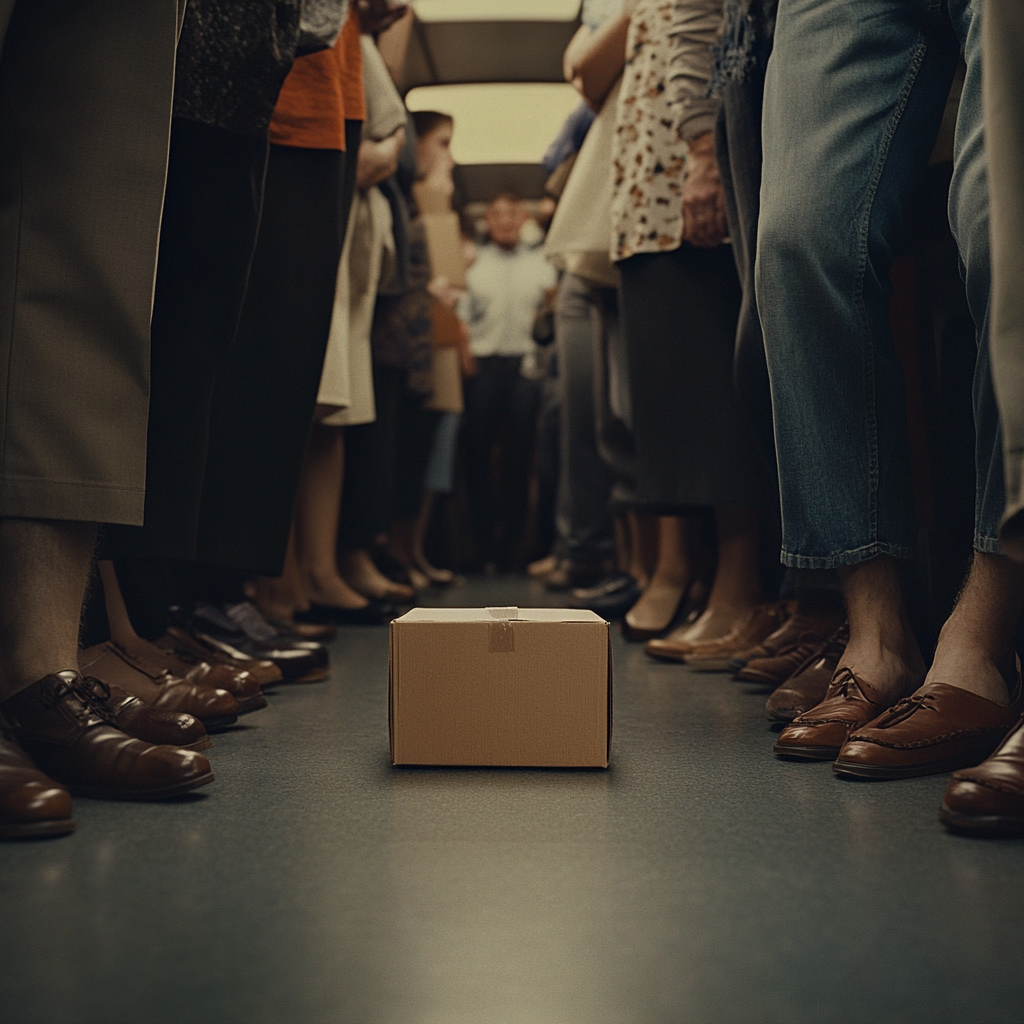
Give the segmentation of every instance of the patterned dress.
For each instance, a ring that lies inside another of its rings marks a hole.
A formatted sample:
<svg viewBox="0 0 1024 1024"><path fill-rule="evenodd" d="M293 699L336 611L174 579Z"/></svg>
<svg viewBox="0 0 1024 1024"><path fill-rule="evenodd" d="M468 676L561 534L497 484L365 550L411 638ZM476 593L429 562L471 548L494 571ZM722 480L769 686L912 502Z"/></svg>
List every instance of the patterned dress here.
<svg viewBox="0 0 1024 1024"><path fill-rule="evenodd" d="M672 109L668 84L671 57L670 40L674 0L641 0L632 18L627 43L627 58L618 104L616 132L617 147L613 161L612 258L617 261L641 252L667 251L679 247L683 234L682 195L686 148Z"/></svg>

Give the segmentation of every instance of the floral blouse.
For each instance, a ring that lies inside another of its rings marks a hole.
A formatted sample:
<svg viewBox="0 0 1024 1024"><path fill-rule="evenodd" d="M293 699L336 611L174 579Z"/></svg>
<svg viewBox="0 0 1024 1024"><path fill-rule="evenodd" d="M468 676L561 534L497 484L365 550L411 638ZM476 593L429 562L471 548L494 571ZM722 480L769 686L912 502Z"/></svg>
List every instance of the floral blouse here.
<svg viewBox="0 0 1024 1024"><path fill-rule="evenodd" d="M615 262L639 253L671 251L681 244L683 232L682 188L685 173L687 140L712 129L719 101L705 97L712 67L711 47L721 27L722 0L640 0L632 17L627 40L627 56L618 103L616 126L616 151L613 158L613 180L611 256Z"/></svg>

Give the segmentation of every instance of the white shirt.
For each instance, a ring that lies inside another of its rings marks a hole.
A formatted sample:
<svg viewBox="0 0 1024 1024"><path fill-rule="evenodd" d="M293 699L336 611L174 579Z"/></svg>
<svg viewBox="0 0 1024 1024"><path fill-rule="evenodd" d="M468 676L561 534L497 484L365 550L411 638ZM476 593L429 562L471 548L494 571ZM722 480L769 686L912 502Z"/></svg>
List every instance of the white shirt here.
<svg viewBox="0 0 1024 1024"><path fill-rule="evenodd" d="M522 243L512 250L505 250L493 244L486 244L480 248L476 259L466 274L467 292L460 303L458 313L470 327L470 349L476 357L501 356L522 356L532 349L532 326L545 291L556 285L556 274L540 248L530 248Z"/></svg>

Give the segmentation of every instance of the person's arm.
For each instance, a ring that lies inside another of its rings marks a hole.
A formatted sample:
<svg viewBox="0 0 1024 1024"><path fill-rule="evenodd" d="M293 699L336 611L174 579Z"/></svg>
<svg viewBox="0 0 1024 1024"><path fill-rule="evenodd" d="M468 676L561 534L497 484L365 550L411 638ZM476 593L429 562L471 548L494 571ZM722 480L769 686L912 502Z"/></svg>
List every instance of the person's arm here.
<svg viewBox="0 0 1024 1024"><path fill-rule="evenodd" d="M722 243L728 234L721 180L714 149L714 127L720 100L707 95L713 67L712 47L721 30L723 15L723 0L674 0L672 22L669 32L673 47L669 84L681 136L688 147L686 176L683 185L684 240L698 246L711 247Z"/></svg>
<svg viewBox="0 0 1024 1024"><path fill-rule="evenodd" d="M581 26L570 42L563 57L563 73L566 81L573 85L593 109L599 109L612 86L623 70L627 37L631 14L636 5L636 0L627 0L620 14L609 19L593 32L586 26Z"/></svg>
<svg viewBox="0 0 1024 1024"><path fill-rule="evenodd" d="M367 139L361 141L357 156L356 185L360 191L365 191L393 175L397 170L400 156L405 144L405 128L399 128L395 133L380 142Z"/></svg>

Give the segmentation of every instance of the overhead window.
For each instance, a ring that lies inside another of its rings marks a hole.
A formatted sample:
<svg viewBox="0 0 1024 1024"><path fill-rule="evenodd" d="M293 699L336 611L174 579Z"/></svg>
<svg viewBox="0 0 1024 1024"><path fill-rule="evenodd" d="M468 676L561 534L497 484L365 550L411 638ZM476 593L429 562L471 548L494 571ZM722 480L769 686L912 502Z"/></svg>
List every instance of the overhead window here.
<svg viewBox="0 0 1024 1024"><path fill-rule="evenodd" d="M426 86L413 89L405 96L409 110L437 110L451 115L456 122L452 148L454 159L461 164L499 164L538 163L567 116L581 102L578 93L569 85L562 83L477 83L473 84ZM449 0L430 0L439 3Z"/></svg>
<svg viewBox="0 0 1024 1024"><path fill-rule="evenodd" d="M418 18L424 22L503 20L571 21L577 17L580 7L580 0L413 0L413 6Z"/></svg>

